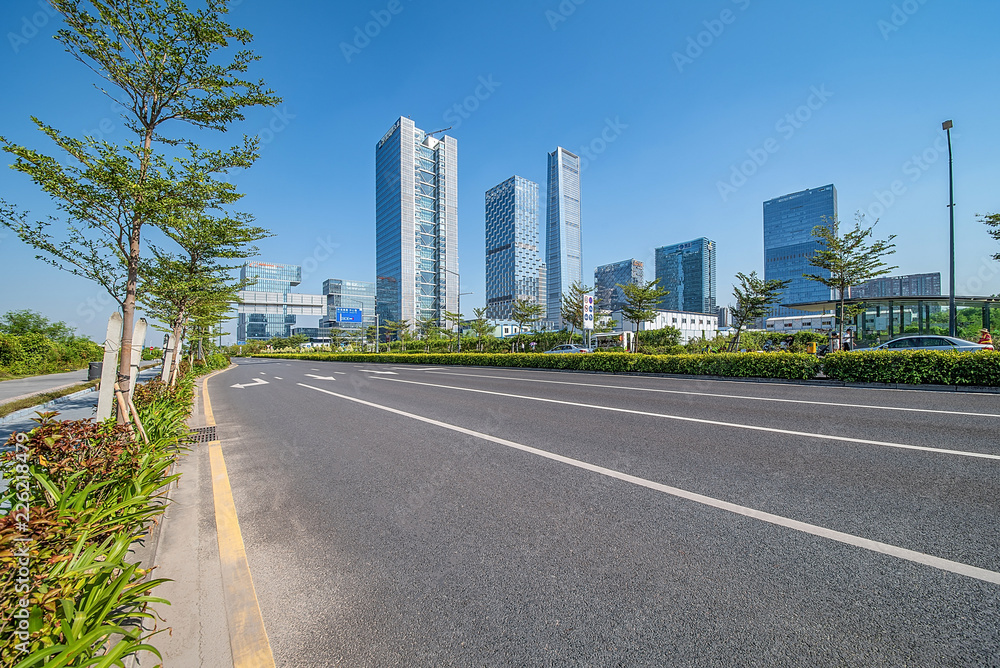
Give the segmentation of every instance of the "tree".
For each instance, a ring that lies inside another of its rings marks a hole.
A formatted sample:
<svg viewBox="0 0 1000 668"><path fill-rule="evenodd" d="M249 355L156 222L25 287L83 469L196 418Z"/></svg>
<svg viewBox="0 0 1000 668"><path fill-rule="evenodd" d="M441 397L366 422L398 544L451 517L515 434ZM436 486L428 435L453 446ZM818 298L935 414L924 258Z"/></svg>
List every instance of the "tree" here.
<svg viewBox="0 0 1000 668"><path fill-rule="evenodd" d="M477 337L477 351L482 352L483 343L482 338L489 334L493 329L488 320L485 316L488 310L486 306L479 308L474 308L475 319L471 322L471 327Z"/></svg>
<svg viewBox="0 0 1000 668"><path fill-rule="evenodd" d="M174 219L164 231L181 249L181 253L171 253L151 244L154 260L142 262L139 300L147 314L167 324L178 345L183 331L190 319L223 321L237 301L238 292L246 288L251 282L230 279L230 273L237 265L225 264L226 260L242 259L254 256L258 250L252 243L270 235L265 229L252 225L253 218L246 214L220 216L212 213L212 209L221 209L242 197L228 184L203 175L203 194L198 203L198 208ZM172 381L179 356L174 356L174 367L168 371Z"/></svg>
<svg viewBox="0 0 1000 668"><path fill-rule="evenodd" d="M444 315L446 322L450 322L454 324L456 331L459 353L461 346L461 322L464 315L458 312L445 311ZM451 345L449 342L449 352L451 349ZM450 338L450 332L449 334L449 340Z"/></svg>
<svg viewBox="0 0 1000 668"><path fill-rule="evenodd" d="M656 308L668 291L658 288L659 278L649 282L618 284L617 287L621 288L626 303L622 308L622 317L636 323L636 336L633 343L636 352L638 348L638 334L640 327L640 323L651 320L656 317Z"/></svg>
<svg viewBox="0 0 1000 668"><path fill-rule="evenodd" d="M766 315L771 306L780 302L782 292L791 283L790 279L783 280L773 279L763 281L754 270L749 276L741 272L736 275L739 285L734 287L734 296L736 303L731 312L735 330L734 336L729 347L729 353L738 350L742 330L750 323Z"/></svg>
<svg viewBox="0 0 1000 668"><path fill-rule="evenodd" d="M825 219L827 224L814 227L812 234L822 243L822 248L814 253L809 260L811 265L829 273L827 274L803 274L808 278L836 291L838 296L838 324L839 340L843 342L844 320L852 315L845 310L845 302L851 287L886 274L899 267L887 265L882 258L895 253L894 235L890 235L886 240L871 240L877 220L870 226L865 227L865 215L859 211L855 216L855 227L840 237L838 232L839 222L835 219Z"/></svg>
<svg viewBox="0 0 1000 668"><path fill-rule="evenodd" d="M541 317L543 311L542 306L527 299L518 299L513 302L511 318L517 323L519 331L514 343L512 343L512 352L514 352L514 346L524 332L525 325L530 323L533 324Z"/></svg>
<svg viewBox="0 0 1000 668"><path fill-rule="evenodd" d="M173 121L202 129L224 131L233 123L244 119L242 112L247 107L276 105L280 100L260 82L242 79L250 63L259 58L243 47L226 62L216 63L217 51L231 44L247 45L253 38L248 31L231 27L222 18L229 0L208 0L208 8L192 12L179 0L50 0L67 25L56 35L67 51L105 82L97 88L115 102L135 140L122 147L90 137L76 140L35 118L31 119L69 158L61 161L0 138L4 150L17 157L12 168L27 175L52 198L65 217L65 236L61 239L51 233L52 219L29 224L26 215L0 200L0 220L40 252L39 258L70 272L98 282L119 302L123 316L123 350L130 350L140 274L144 226L164 226L175 209L199 198L196 185L186 181L165 151L185 145L194 163L211 164L215 172L251 165L257 156L257 142L245 138L243 147L226 152L203 152L187 138L164 135L165 126ZM129 393L130 355L122 354L119 366L119 383Z"/></svg>
<svg viewBox="0 0 1000 668"><path fill-rule="evenodd" d="M576 281L569 286L569 290L561 296L560 313L561 317L564 322L570 325L570 342L572 342L572 335L576 329L583 331L584 319L583 305L584 297L592 293L595 289Z"/></svg>
<svg viewBox="0 0 1000 668"><path fill-rule="evenodd" d="M54 322L50 321L40 313L26 309L9 311L0 316L0 333L15 335L22 335L32 333L40 334L47 338L55 340L70 340L75 338L74 330L65 323L61 321Z"/></svg>
<svg viewBox="0 0 1000 668"><path fill-rule="evenodd" d="M988 233L996 240L1000 241L1000 213L989 213L991 214L979 215L978 217L981 222L989 228ZM993 255L993 259L1000 261L1000 253Z"/></svg>
<svg viewBox="0 0 1000 668"><path fill-rule="evenodd" d="M438 324L438 320L436 316L429 316L418 321L417 328L420 336L424 342L424 348L425 352L430 352L430 346L433 339L439 338L440 332L440 328Z"/></svg>

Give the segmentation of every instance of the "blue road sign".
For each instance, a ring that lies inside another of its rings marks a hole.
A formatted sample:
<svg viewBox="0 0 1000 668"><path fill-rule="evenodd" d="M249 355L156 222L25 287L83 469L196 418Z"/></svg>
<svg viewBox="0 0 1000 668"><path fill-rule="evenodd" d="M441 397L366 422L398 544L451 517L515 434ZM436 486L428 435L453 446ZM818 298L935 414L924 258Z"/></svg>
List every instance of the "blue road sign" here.
<svg viewBox="0 0 1000 668"><path fill-rule="evenodd" d="M338 308L336 312L338 323L363 323L363 313L361 309L349 308Z"/></svg>

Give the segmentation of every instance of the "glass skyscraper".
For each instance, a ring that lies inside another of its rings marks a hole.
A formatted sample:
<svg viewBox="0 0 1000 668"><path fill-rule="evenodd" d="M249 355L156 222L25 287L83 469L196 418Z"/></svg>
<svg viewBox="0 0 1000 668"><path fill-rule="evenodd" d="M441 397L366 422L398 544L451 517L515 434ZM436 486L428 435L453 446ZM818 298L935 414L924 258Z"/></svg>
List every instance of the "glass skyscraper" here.
<svg viewBox="0 0 1000 668"><path fill-rule="evenodd" d="M538 184L518 176L514 176L486 192L485 199L486 291L487 318L505 320L512 318L512 302L523 299L545 306L545 265L542 261L540 246L540 230L538 214Z"/></svg>
<svg viewBox="0 0 1000 668"><path fill-rule="evenodd" d="M320 319L319 328L339 328L345 330L366 329L376 324L375 310L376 298L374 283L339 279L327 279L323 285L323 294L326 298L326 314ZM360 309L362 313L362 323L356 323L343 321L338 322L337 309Z"/></svg>
<svg viewBox="0 0 1000 668"><path fill-rule="evenodd" d="M421 320L432 318L441 326L445 325L444 311L458 311L458 230L457 140L448 136L432 137L416 127L411 119L403 117L397 120L376 146L376 276L377 310L382 321L407 321L412 329Z"/></svg>
<svg viewBox="0 0 1000 668"><path fill-rule="evenodd" d="M250 340L268 340L274 337L290 337L292 327L296 322L295 308L289 309L286 305L291 288L301 283L301 266L257 262L248 262L241 267L240 276L241 281L253 280L240 295L242 304L237 316L237 341L244 342Z"/></svg>
<svg viewBox="0 0 1000 668"><path fill-rule="evenodd" d="M715 242L704 237L688 242L665 246L655 250L655 269L659 288L668 291L660 303L661 309L704 313L717 315L716 246Z"/></svg>
<svg viewBox="0 0 1000 668"><path fill-rule="evenodd" d="M560 306L562 296L574 282L582 282L581 199L580 188L580 160L578 156L558 146L557 150L548 155L546 235L547 293L547 303L546 320L561 324Z"/></svg>
<svg viewBox="0 0 1000 668"><path fill-rule="evenodd" d="M619 311L625 304L624 294L619 285L644 283L644 266L642 262L634 259L630 259L619 262L600 266L596 268L594 282L596 307L602 310Z"/></svg>
<svg viewBox="0 0 1000 668"><path fill-rule="evenodd" d="M811 265L808 260L823 246L811 233L816 226L833 224L837 217L837 191L833 184L790 194L763 202L764 279L792 280L784 292L780 304L786 304L823 301L831 299L831 290L822 284L804 277L806 273L826 276L830 274ZM773 317L804 315L805 312L783 306L775 306L769 315Z"/></svg>

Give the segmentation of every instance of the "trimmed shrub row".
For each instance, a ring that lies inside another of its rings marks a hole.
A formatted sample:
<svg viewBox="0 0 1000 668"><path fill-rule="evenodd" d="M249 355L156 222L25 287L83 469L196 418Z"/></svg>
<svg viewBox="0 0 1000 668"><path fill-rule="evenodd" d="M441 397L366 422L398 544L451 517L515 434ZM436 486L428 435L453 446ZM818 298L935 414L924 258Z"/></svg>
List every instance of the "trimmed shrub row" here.
<svg viewBox="0 0 1000 668"><path fill-rule="evenodd" d="M787 353L777 354L759 353L651 355L616 353L573 354L551 355L538 353L492 354L484 353L440 354L402 354L262 353L254 357L332 361L426 365L430 364L505 367L568 369L619 373L634 372L790 379L810 379L818 373L820 363L815 356L802 353Z"/></svg>
<svg viewBox="0 0 1000 668"><path fill-rule="evenodd" d="M1000 352L986 352L964 353L914 350L910 351L871 351L839 352L828 355L823 359L823 369L829 377L848 382L961 385L966 386L1000 386Z"/></svg>
<svg viewBox="0 0 1000 668"><path fill-rule="evenodd" d="M847 382L962 385L969 386L1000 386L1000 352L963 353L930 351L858 351L836 353L820 358L806 353L739 353L652 355L616 353L568 354L561 355L464 353L460 354L349 354L308 352L300 353L260 353L254 357L373 363L569 369L618 373L636 372L734 377L742 378L813 379L822 372L830 378Z"/></svg>

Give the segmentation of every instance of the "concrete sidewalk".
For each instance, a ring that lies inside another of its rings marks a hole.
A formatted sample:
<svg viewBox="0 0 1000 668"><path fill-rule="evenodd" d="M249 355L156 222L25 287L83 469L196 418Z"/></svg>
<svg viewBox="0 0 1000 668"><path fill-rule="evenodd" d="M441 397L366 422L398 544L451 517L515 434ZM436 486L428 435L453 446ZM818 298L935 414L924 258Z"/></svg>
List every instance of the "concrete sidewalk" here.
<svg viewBox="0 0 1000 668"><path fill-rule="evenodd" d="M136 552L145 566L156 564L151 577L172 580L154 589L153 595L170 601L170 605L155 604L150 607L162 619L156 620L156 629L166 629L151 639L151 644L161 652L163 666L206 667L219 668L233 665L229 626L225 602L216 522L214 494L208 443L195 443L178 460L174 470L182 476L169 490L170 503L158 526L153 531L148 544ZM188 424L192 429L206 425L200 378L196 385L195 406ZM142 667L159 665L162 661L150 653L142 653L125 665Z"/></svg>

